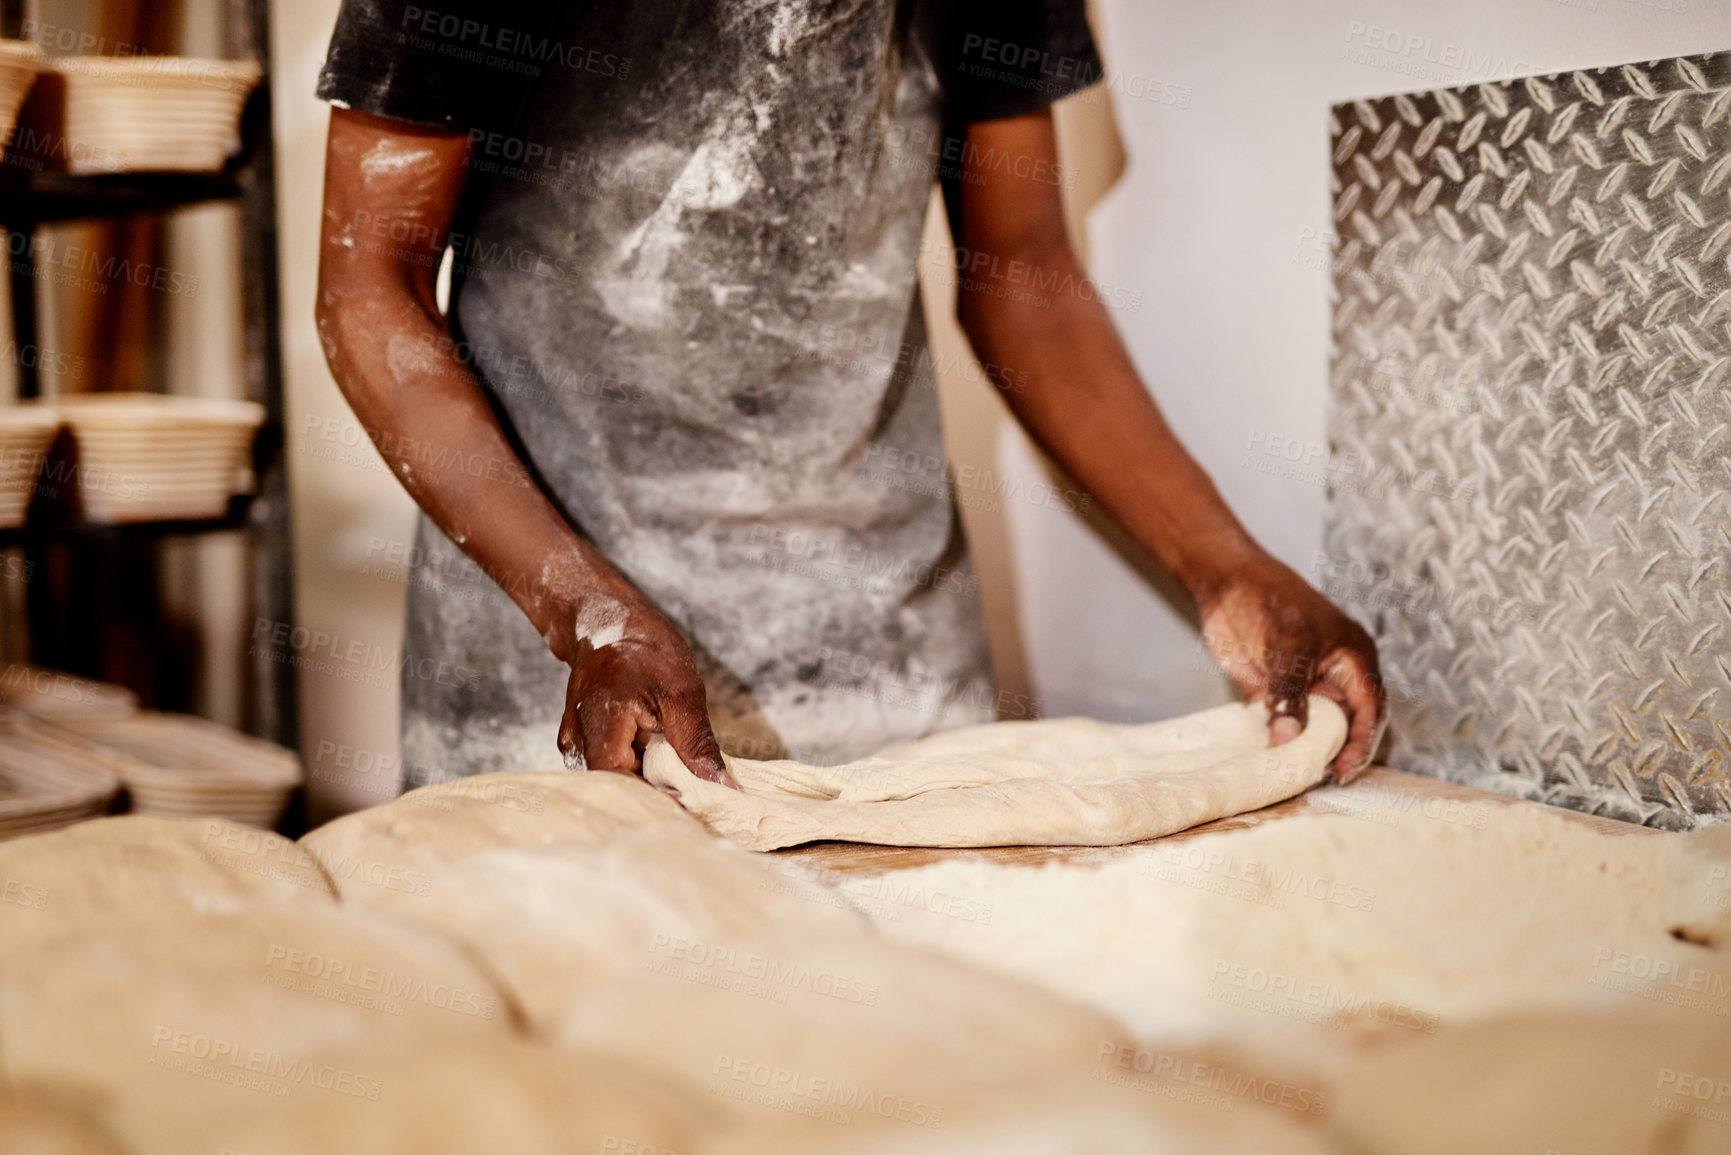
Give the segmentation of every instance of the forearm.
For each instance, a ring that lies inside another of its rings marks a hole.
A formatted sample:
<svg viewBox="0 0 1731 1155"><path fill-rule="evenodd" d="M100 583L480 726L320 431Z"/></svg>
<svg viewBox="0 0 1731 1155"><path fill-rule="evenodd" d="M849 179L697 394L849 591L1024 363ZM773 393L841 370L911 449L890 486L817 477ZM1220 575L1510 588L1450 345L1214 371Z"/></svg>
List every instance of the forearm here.
<svg viewBox="0 0 1731 1155"><path fill-rule="evenodd" d="M1097 294L1058 292L1041 302L990 293L989 285L963 291L958 304L963 325L981 359L1009 370L998 384L1008 405L1029 434L1200 599L1216 587L1237 561L1260 551L1221 498L1210 479L1173 434L1142 383ZM1078 286L1086 278L1068 245L1057 240L1017 256L1040 270L1043 281Z"/></svg>
<svg viewBox="0 0 1731 1155"><path fill-rule="evenodd" d="M587 595L612 595L623 581L565 520L537 486L505 434L474 375L454 353L443 321L405 294L376 293L359 306L345 302L320 317L334 377L393 474L436 525L501 586L544 636L559 637L555 619L569 615Z"/></svg>

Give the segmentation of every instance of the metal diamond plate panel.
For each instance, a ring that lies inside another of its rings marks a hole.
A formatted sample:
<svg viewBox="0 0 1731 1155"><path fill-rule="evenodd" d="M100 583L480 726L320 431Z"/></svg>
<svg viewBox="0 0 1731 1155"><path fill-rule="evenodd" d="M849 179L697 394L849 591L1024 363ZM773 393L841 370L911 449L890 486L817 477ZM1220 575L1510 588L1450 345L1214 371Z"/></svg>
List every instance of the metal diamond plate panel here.
<svg viewBox="0 0 1731 1155"><path fill-rule="evenodd" d="M1329 525L1319 584L1376 634L1392 691L1392 766L1672 829L1731 817L1731 268L1731 54L1720 53L1341 104L1333 109L1335 251Z"/></svg>

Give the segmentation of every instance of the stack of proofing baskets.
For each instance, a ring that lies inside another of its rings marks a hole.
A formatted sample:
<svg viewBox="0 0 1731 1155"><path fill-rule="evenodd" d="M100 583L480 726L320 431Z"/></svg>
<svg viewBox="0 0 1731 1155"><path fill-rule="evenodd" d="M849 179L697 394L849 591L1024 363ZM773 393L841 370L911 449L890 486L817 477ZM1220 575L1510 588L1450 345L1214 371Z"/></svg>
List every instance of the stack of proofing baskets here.
<svg viewBox="0 0 1731 1155"><path fill-rule="evenodd" d="M7 704L0 713L0 839L53 826L9 829L9 800L38 806L46 819L52 802L69 822L108 811L118 789L124 786L133 813L180 817L215 817L266 828L274 826L303 775L299 759L293 752L197 717L137 709L128 691L35 667L16 664L0 669L0 692ZM75 786L89 806L74 812L60 796ZM20 806L15 821L22 827L29 806Z"/></svg>

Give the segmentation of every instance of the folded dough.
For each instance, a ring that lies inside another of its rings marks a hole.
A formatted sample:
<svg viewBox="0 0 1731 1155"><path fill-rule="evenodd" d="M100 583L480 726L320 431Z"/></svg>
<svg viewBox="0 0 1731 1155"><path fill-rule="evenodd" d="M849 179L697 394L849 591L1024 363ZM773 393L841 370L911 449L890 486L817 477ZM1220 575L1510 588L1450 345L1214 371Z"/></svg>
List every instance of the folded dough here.
<svg viewBox="0 0 1731 1155"><path fill-rule="evenodd" d="M1348 724L1334 701L1312 694L1308 726L1299 739L1269 748L1265 707L1238 703L1146 725L1115 725L1084 718L997 723L942 733L857 762L823 768L790 761L726 760L740 790L730 789L693 776L663 739L654 740L644 757L644 776L653 784L676 791L683 805L713 830L755 850L770 850L821 839L936 848L1017 845L1117 845L1149 839L1284 800L1320 782L1345 740Z"/></svg>

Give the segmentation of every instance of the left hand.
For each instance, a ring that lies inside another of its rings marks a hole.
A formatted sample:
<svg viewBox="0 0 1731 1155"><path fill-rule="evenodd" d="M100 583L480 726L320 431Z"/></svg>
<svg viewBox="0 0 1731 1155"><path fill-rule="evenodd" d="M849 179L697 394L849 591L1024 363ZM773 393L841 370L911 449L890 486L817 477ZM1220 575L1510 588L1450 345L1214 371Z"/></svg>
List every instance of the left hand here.
<svg viewBox="0 0 1731 1155"><path fill-rule="evenodd" d="M1337 701L1350 722L1347 740L1331 766L1336 781L1345 785L1367 768L1386 725L1386 703L1375 644L1366 631L1288 567L1264 553L1249 564L1235 568L1225 582L1199 598L1204 640L1233 682L1252 700L1267 698L1272 718L1271 737L1276 746L1299 736L1308 721L1308 693L1314 692Z"/></svg>

